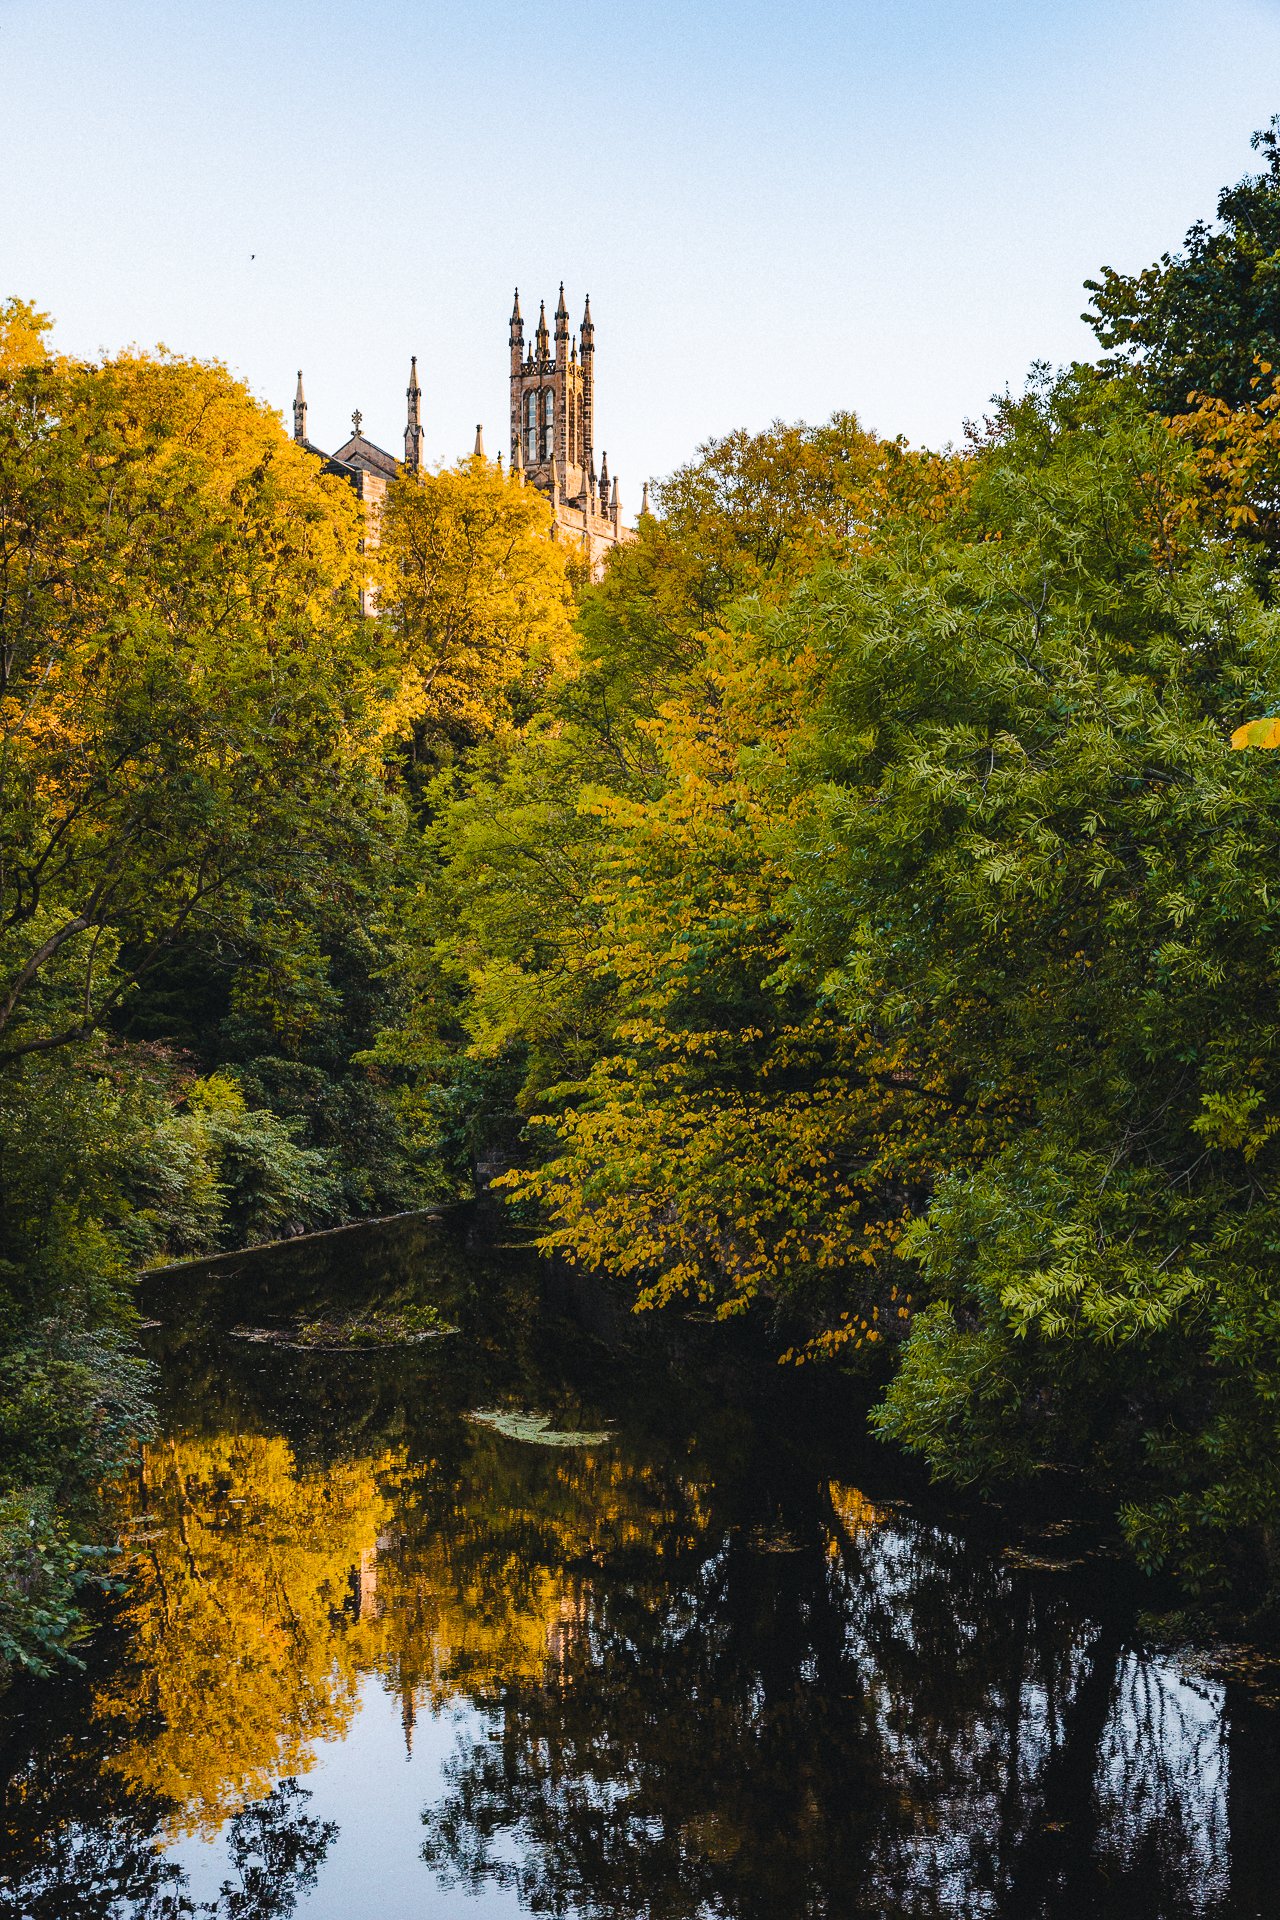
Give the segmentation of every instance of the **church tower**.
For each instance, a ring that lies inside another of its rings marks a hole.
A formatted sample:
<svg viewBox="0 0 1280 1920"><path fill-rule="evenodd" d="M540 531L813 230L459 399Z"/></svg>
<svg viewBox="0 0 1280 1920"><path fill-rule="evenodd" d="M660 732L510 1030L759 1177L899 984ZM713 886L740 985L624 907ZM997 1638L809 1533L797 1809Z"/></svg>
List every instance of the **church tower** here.
<svg viewBox="0 0 1280 1920"><path fill-rule="evenodd" d="M584 547L593 567L608 547L634 536L622 528L616 478L610 491L606 468L597 480L594 455L595 343L589 296L577 334L572 336L562 282L551 334L543 301L530 352L525 351L524 324L517 290L509 327L510 365L510 453L512 474L521 473L552 501L557 531Z"/></svg>

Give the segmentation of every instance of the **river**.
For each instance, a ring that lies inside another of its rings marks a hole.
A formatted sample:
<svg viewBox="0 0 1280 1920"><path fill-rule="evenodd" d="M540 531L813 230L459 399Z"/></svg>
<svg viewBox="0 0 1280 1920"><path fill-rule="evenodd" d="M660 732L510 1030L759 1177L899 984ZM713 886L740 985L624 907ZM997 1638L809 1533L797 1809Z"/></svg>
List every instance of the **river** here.
<svg viewBox="0 0 1280 1920"><path fill-rule="evenodd" d="M831 1382L761 1365L739 1337L699 1325L645 1331L594 1289L571 1290L522 1250L480 1243L464 1220L407 1219L172 1271L149 1283L160 1426L116 1491L122 1580L74 1674L17 1684L0 1703L0 1917L28 1920L433 1920L547 1915L608 1920L802 1920L955 1916L1240 1920L1280 1912L1273 1847L1280 1828L1280 1712L1260 1689L1143 1644L1135 1585L1084 1536L1060 1529L1029 1543L947 1509L872 1444ZM237 1334L352 1312L367 1300L432 1309L459 1330L412 1346L329 1351L264 1344Z"/></svg>

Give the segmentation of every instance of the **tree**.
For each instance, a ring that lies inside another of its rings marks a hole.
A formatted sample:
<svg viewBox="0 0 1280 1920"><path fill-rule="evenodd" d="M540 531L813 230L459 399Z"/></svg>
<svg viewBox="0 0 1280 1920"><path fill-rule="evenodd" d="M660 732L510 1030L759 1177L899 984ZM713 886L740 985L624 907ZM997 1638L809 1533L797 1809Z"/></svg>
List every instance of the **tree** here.
<svg viewBox="0 0 1280 1920"><path fill-rule="evenodd" d="M311 1222L338 1207L329 1157L298 1137L302 1126L218 1076L201 1080L187 1047L209 1044L199 1015L250 953L261 959L287 922L299 971L318 924L361 901L402 814L384 779L381 738L394 679L358 606L361 524L357 504L222 367L132 352L91 365L53 355L35 308L13 300L0 309L0 1433L0 1526L7 1542L0 1593L0 1665L45 1663L81 1631L76 1587L93 1573L102 1524L99 1485L148 1425L147 1368L131 1346L132 1271L161 1252ZM183 1001L184 1028L162 1023L163 983Z"/></svg>
<svg viewBox="0 0 1280 1920"><path fill-rule="evenodd" d="M813 698L818 663L803 640L792 652L774 648L745 627L710 641L704 681L668 707L655 730L664 787L652 800L586 795L607 833L597 861L594 972L609 984L608 1021L599 1055L581 1083L546 1089L536 1117L552 1144L546 1158L508 1183L539 1202L550 1222L543 1244L635 1281L645 1306L685 1295L736 1313L760 1295L830 1317L825 1344L878 1343L881 1312L897 1315L899 1299L882 1266L928 1166L915 1083L900 1049L832 1020L811 974L787 964L785 899L794 879L786 853L791 797L784 774L787 749Z"/></svg>
<svg viewBox="0 0 1280 1920"><path fill-rule="evenodd" d="M375 756L380 707L369 639L354 607L358 513L347 492L286 438L278 421L221 368L131 353L95 366L34 354L30 313L8 309L0 390L0 1064L78 1039L104 1024L184 927L235 914L237 889L294 889L353 853L376 817Z"/></svg>
<svg viewBox="0 0 1280 1920"><path fill-rule="evenodd" d="M1263 172L1222 190L1217 207L1219 229L1199 220L1188 232L1183 253L1163 255L1159 262L1133 275L1105 267L1099 280L1085 283L1095 300L1086 315L1104 348L1115 350L1118 363L1136 366L1154 408L1171 416L1187 411L1197 393L1211 396L1232 407L1249 404L1257 359L1280 363L1280 118L1251 138L1266 163Z"/></svg>
<svg viewBox="0 0 1280 1920"><path fill-rule="evenodd" d="M379 524L376 569L383 618L394 640L400 676L392 722L403 733L444 729L472 738L485 735L510 718L551 671L565 665L571 645L569 555L551 539L550 508L540 495L479 456L450 469L406 475L391 484Z"/></svg>
<svg viewBox="0 0 1280 1920"><path fill-rule="evenodd" d="M831 582L802 618L829 636L833 670L803 755L818 801L800 835L790 943L823 973L826 995L851 1024L894 1036L911 1057L927 1055L939 1033L953 1084L1002 1098L1007 1123L979 1143L953 1134L947 1106L939 1108L934 1192L902 1243L923 1300L879 1417L880 1429L924 1453L939 1474L993 1486L1056 1465L1120 1503L1135 1552L1206 1588L1224 1580L1256 1601L1275 1588L1276 1430L1272 1254L1276 1231L1276 963L1270 904L1280 840L1280 793L1272 755L1231 753L1229 732L1277 684L1280 632L1231 548L1198 517L1200 473L1183 437L1119 394L1069 379L1011 408L1000 440L980 458L966 515L918 544Z"/></svg>

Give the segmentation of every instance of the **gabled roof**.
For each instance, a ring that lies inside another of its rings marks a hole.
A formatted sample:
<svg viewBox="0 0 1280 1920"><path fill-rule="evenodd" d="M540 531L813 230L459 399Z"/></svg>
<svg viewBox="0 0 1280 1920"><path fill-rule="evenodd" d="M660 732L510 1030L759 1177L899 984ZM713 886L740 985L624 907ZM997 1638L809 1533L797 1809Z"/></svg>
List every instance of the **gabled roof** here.
<svg viewBox="0 0 1280 1920"><path fill-rule="evenodd" d="M400 463L391 455L360 433L356 433L329 457L334 463L372 473L386 479L396 478Z"/></svg>

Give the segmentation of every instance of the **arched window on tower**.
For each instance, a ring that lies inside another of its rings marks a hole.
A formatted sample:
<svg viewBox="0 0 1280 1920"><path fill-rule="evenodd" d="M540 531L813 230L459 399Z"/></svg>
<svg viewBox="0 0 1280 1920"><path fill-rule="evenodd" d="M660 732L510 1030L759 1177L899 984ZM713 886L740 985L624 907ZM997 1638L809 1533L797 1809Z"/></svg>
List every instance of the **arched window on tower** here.
<svg viewBox="0 0 1280 1920"><path fill-rule="evenodd" d="M577 463L579 459L577 443L578 423L578 404L576 394L570 389L567 400L567 457L570 463Z"/></svg>
<svg viewBox="0 0 1280 1920"><path fill-rule="evenodd" d="M538 419L537 414L538 396L536 391L528 391L525 396L524 420L525 438L524 458L527 465L536 465L538 461Z"/></svg>
<svg viewBox="0 0 1280 1920"><path fill-rule="evenodd" d="M554 430L555 426L555 398L553 389L546 389L543 394L543 445L542 458L544 462L550 462L555 452Z"/></svg>

